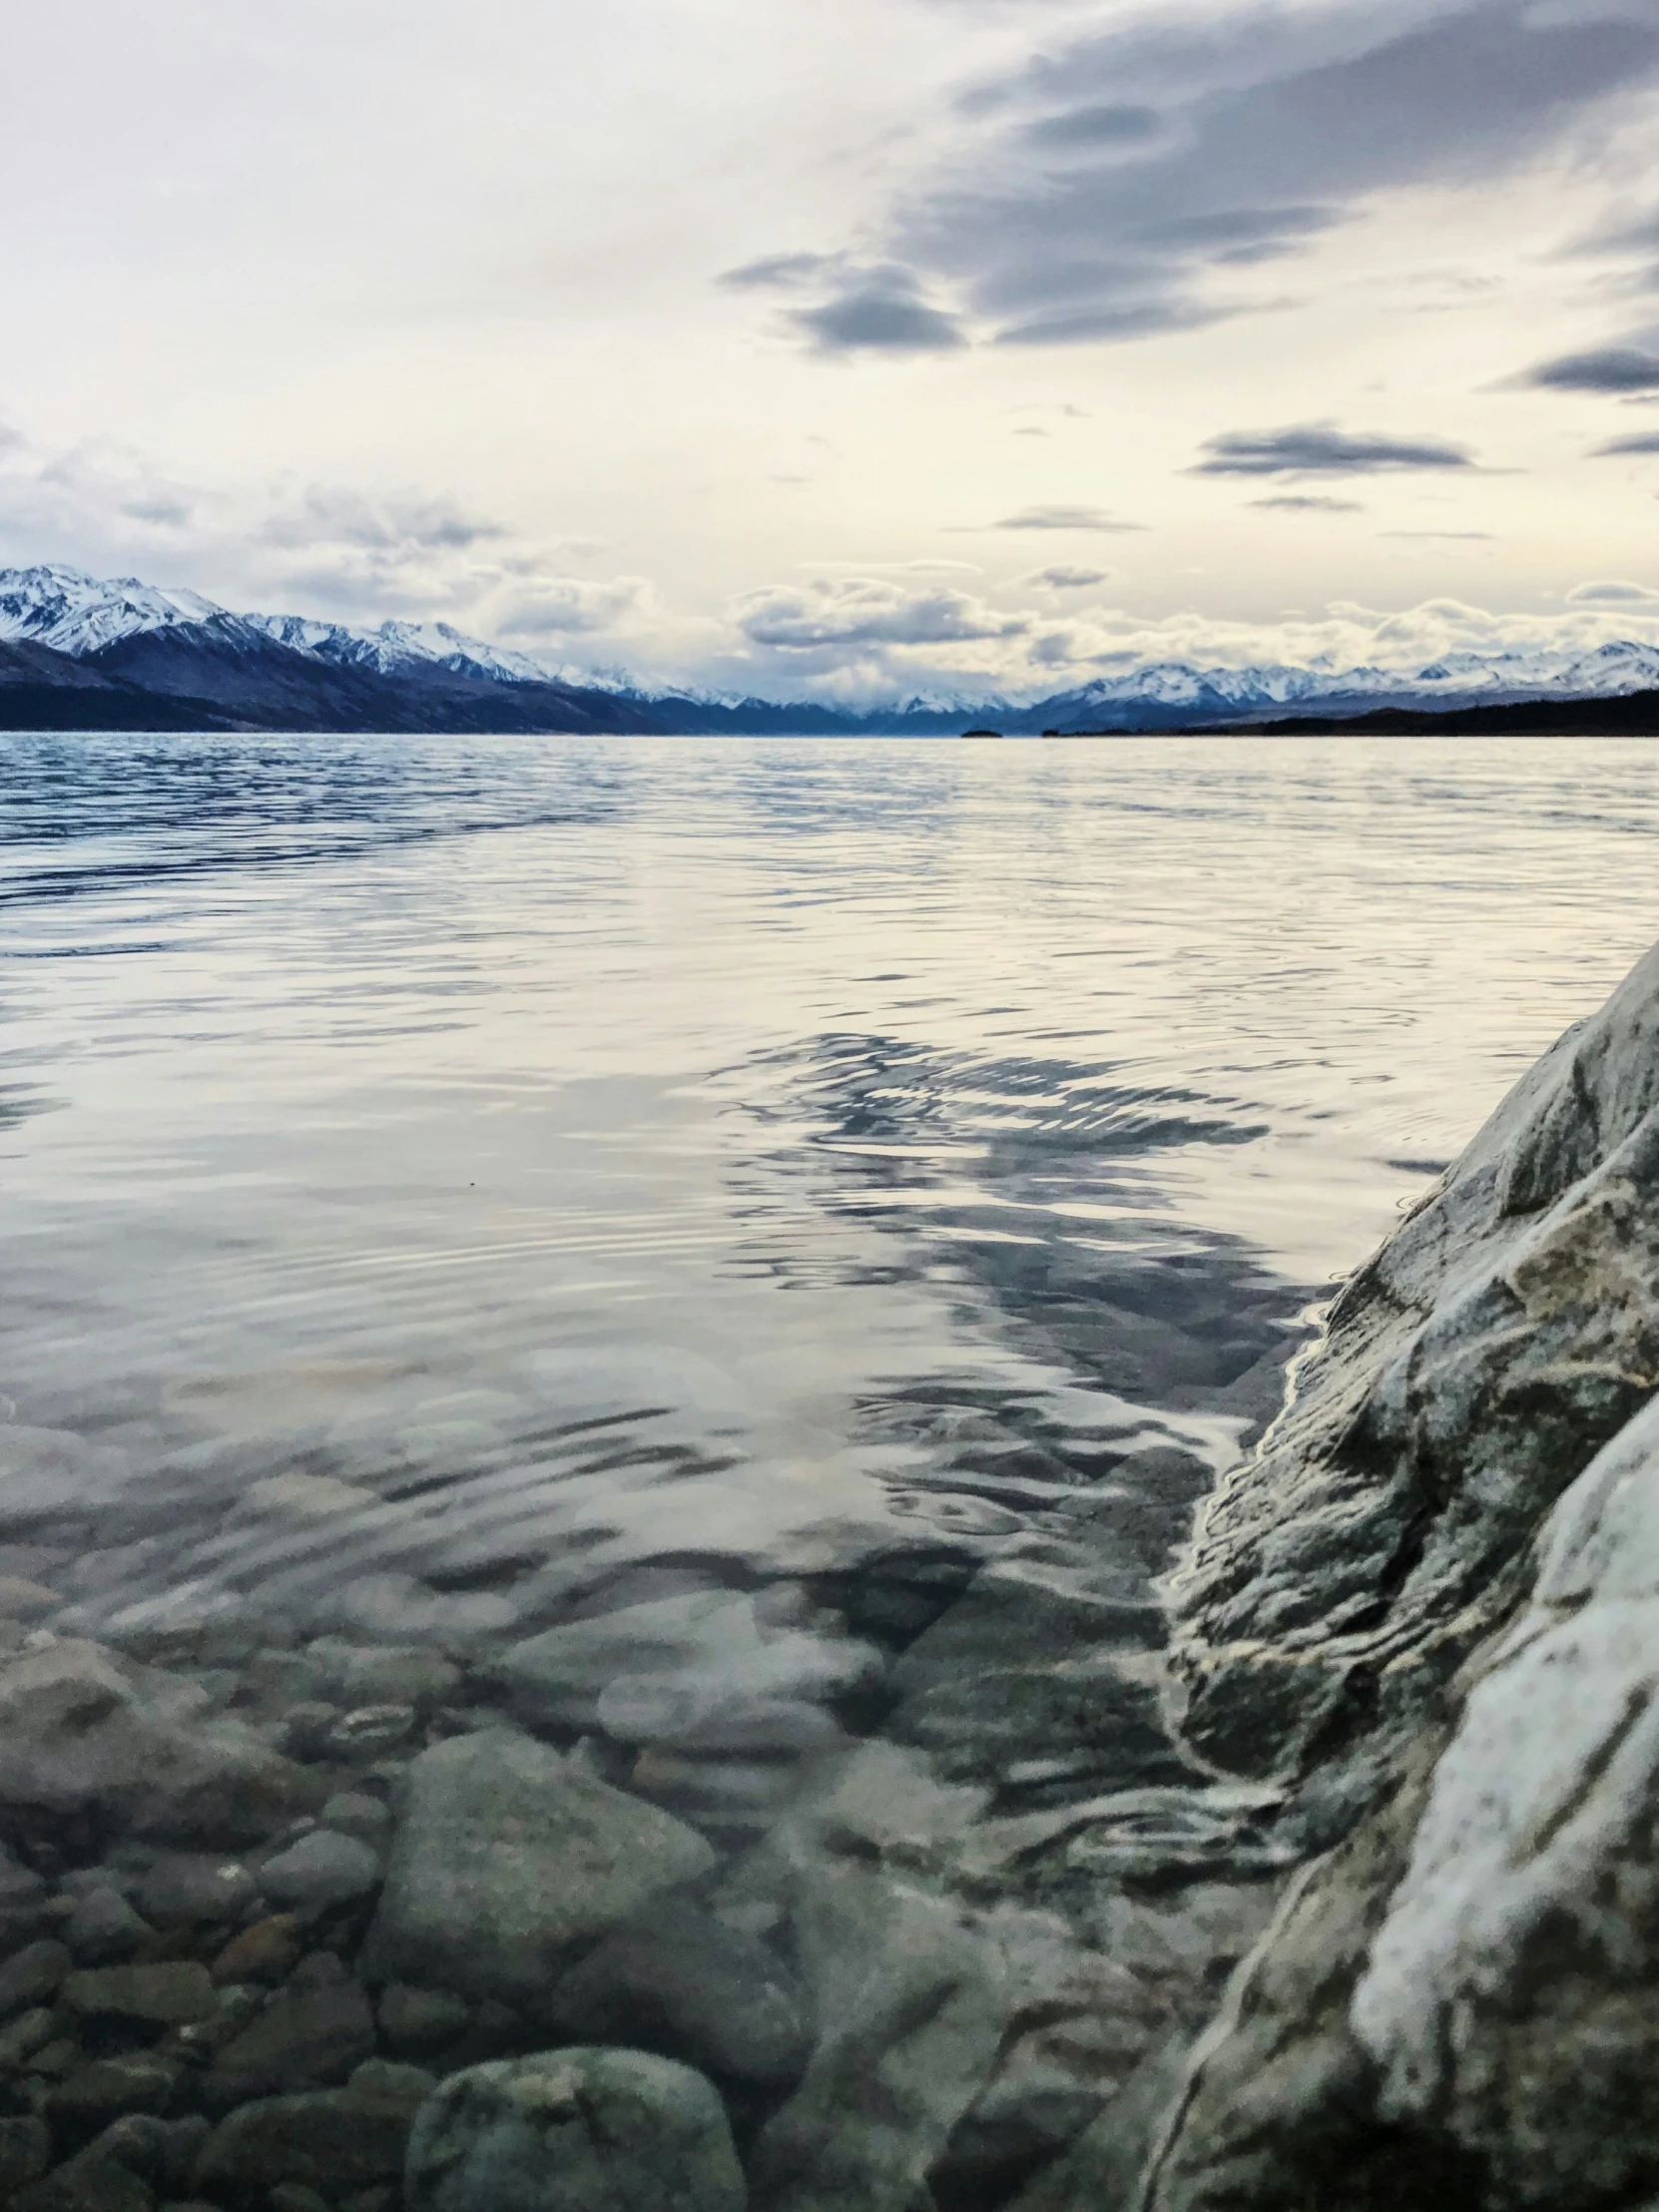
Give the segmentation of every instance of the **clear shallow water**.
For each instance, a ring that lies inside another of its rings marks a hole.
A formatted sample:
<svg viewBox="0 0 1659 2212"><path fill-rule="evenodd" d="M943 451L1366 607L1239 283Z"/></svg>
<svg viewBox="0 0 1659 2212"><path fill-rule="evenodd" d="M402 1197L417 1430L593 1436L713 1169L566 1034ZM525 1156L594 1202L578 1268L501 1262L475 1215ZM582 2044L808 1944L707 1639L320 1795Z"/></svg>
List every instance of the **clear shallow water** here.
<svg viewBox="0 0 1659 2212"><path fill-rule="evenodd" d="M1162 741L1004 747L773 741L20 739L3 740L6 963L0 1042L8 1264L0 1304L0 1382L16 1409L0 1458L0 1526L99 1626L135 1602L262 1609L286 1632L448 1640L525 1635L600 1592L651 1594L640 1573L705 1556L748 1578L831 1576L922 1538L993 1549L1064 1531L1066 1494L1163 1441L1219 1466L1272 1400L1274 1366L1325 1283L1357 1262L1547 1042L1602 997L1659 931L1659 753L1638 743ZM361 1488L342 1510L246 1505L249 1484L295 1470Z"/></svg>

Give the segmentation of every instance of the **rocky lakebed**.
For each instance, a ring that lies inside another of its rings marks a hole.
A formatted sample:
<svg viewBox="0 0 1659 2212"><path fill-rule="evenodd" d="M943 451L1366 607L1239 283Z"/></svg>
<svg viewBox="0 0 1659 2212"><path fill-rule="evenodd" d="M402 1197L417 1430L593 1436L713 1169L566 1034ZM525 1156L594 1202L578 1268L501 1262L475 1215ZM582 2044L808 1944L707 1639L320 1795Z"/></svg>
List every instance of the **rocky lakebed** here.
<svg viewBox="0 0 1659 2212"><path fill-rule="evenodd" d="M1659 2200L1659 952L1542 1059L1307 1337L1268 1318L1266 1296L1202 1327L1235 1355L1185 1393L1192 1432L1143 1437L1065 1482L1033 1451L1005 1451L955 1506L752 1555L699 1550L667 1485L620 1550L600 1519L527 1547L520 1504L448 1541L437 1497L211 1452L136 1499L97 1436L17 1420L0 1437L0 2202L40 2212L1217 2212L1548 2207L1613 2212ZM1202 1447L1217 1420L1252 1447L1227 1463Z"/></svg>

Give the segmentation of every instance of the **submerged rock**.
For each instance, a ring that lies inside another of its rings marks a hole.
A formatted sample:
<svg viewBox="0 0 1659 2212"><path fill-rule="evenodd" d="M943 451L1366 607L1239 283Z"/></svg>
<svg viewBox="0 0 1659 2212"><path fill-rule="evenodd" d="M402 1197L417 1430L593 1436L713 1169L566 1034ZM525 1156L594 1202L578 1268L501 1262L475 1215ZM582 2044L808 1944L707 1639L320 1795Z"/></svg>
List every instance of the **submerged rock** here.
<svg viewBox="0 0 1659 2212"><path fill-rule="evenodd" d="M813 2041L798 1977L773 1946L703 1908L678 1901L640 1915L607 1936L551 1993L552 2022L575 2041L616 2043L657 2051L716 2075L764 2087L788 2086L801 2078Z"/></svg>
<svg viewBox="0 0 1659 2212"><path fill-rule="evenodd" d="M411 1765L382 1897L359 1965L367 1979L451 1989L540 2009L575 1942L600 1934L661 1893L704 1874L715 1862L704 1839L672 1817L599 1781L577 1764L520 1735L500 1729L454 1739L430 1748Z"/></svg>
<svg viewBox="0 0 1659 2212"><path fill-rule="evenodd" d="M260 1889L276 1905L302 1910L320 1910L366 1898L379 1883L381 1871L378 1855L364 1842L320 1828L260 1866Z"/></svg>
<svg viewBox="0 0 1659 2212"><path fill-rule="evenodd" d="M687 2067L638 2051L578 2047L474 2067L447 2080L422 2107L410 2139L404 2189L406 2212L744 2212L748 2197L724 2109L711 2083Z"/></svg>
<svg viewBox="0 0 1659 2212"><path fill-rule="evenodd" d="M291 1987L282 1991L216 2055L206 2079L220 2109L232 2100L270 2095L301 2087L339 2083L375 2051L375 2026L367 1998L358 1983L343 1979L317 1987Z"/></svg>
<svg viewBox="0 0 1659 2212"><path fill-rule="evenodd" d="M824 1706L878 1679L881 1657L868 1643L769 1621L764 1602L747 1593L700 1590L561 1625L512 1648L501 1666L512 1709L526 1724L586 1732L598 1729L624 1743L728 1754L789 1753L815 1749L840 1733Z"/></svg>
<svg viewBox="0 0 1659 2212"><path fill-rule="evenodd" d="M254 1840L316 1801L315 1785L239 1722L198 1718L177 1679L132 1669L95 1644L80 1639L61 1639L0 1659L0 1802L10 1820L48 1831L76 1827L183 1842L234 1843Z"/></svg>
<svg viewBox="0 0 1659 2212"><path fill-rule="evenodd" d="M359 2065L344 2088L264 2099L241 2106L218 2125L203 2151L195 2175L197 2186L217 2196L292 2183L317 2189L328 2197L395 2179L402 2173L410 2129L416 2114L434 2086L432 2076L416 2068L373 2059Z"/></svg>

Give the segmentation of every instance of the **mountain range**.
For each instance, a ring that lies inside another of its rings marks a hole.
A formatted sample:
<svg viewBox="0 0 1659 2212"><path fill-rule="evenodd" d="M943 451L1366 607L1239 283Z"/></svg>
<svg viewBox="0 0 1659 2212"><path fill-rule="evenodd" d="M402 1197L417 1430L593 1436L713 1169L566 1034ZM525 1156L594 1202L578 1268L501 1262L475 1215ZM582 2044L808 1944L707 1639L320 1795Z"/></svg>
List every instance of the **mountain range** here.
<svg viewBox="0 0 1659 2212"><path fill-rule="evenodd" d="M0 570L0 728L445 733L620 732L693 735L725 732L938 736L989 723L1010 734L1150 731L1269 722L1291 714L1339 720L1381 710L1416 713L1533 701L1611 699L1659 688L1659 647L1625 640L1584 650L1537 649L1447 656L1420 668L1310 666L1197 667L1181 661L1152 662L1030 704L924 698L861 713L821 704L639 689L624 679L578 675L468 637L441 622L352 627L302 617L234 613L193 592L94 578L65 565Z"/></svg>

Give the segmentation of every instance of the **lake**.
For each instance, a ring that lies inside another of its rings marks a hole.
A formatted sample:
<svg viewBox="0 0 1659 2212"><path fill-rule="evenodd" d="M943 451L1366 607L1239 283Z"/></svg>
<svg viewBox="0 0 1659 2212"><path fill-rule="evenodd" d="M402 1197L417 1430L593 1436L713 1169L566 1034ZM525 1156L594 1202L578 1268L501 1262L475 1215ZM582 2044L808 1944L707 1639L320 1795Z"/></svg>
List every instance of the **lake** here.
<svg viewBox="0 0 1659 2212"><path fill-rule="evenodd" d="M146 1958L176 2003L220 2008L189 2049L84 1973L84 2003L116 2007L8 2092L6 2125L72 2149L112 2052L156 2074L178 2160L217 2201L324 2167L336 2201L388 2212L411 2112L437 2076L574 2040L686 2059L719 2084L759 2208L805 2212L829 2169L853 2200L989 2212L1075 2139L1138 2065L1198 2026L1306 1848L1276 1795L1207 1774L1172 1726L1161 1591L1198 1499L1270 1420L1332 1289L1423 1194L1519 1073L1659 935L1659 752L1640 743L1126 740L1091 744L26 737L3 740L6 950L0 1068L7 1262L0 1294L0 1948L25 1976ZM323 2089L348 2078L374 2125L342 2132Z"/></svg>

